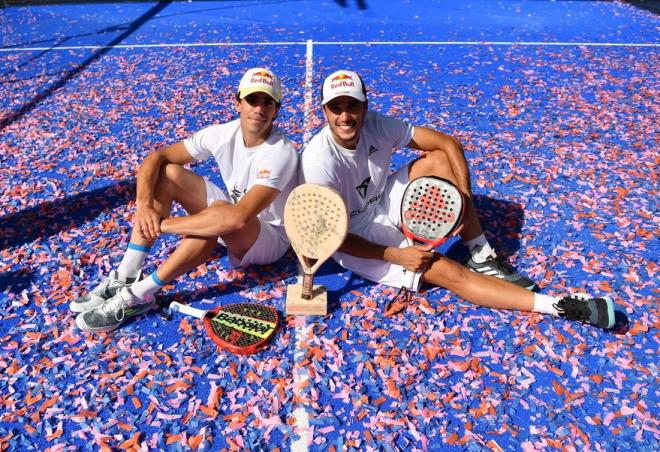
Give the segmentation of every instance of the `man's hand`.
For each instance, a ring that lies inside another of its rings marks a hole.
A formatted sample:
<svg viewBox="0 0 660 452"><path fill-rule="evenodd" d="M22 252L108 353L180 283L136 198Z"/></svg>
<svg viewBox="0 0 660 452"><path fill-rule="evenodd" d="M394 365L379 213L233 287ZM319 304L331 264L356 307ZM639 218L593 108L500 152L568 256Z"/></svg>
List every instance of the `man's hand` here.
<svg viewBox="0 0 660 452"><path fill-rule="evenodd" d="M135 228L145 240L152 241L157 239L161 233L161 229L160 225L161 221L161 217L159 212L151 206L142 206L138 205L134 220L134 226Z"/></svg>
<svg viewBox="0 0 660 452"><path fill-rule="evenodd" d="M402 248L387 248L385 255L387 261L403 266L407 270L415 272L424 272L433 262L437 255L433 250L432 245L415 245Z"/></svg>

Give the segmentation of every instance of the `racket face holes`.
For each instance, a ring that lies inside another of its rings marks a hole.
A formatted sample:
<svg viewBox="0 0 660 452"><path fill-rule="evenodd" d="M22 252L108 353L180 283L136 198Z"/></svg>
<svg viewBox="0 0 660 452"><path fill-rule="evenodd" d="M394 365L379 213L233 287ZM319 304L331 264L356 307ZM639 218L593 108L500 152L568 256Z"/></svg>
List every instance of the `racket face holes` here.
<svg viewBox="0 0 660 452"><path fill-rule="evenodd" d="M430 240L435 240L440 237L445 236L449 233L459 215L458 211L462 208L462 195L453 186L449 186L442 180L429 180L429 178L420 178L410 183L406 189L402 205L402 219L409 230L418 237Z"/></svg>

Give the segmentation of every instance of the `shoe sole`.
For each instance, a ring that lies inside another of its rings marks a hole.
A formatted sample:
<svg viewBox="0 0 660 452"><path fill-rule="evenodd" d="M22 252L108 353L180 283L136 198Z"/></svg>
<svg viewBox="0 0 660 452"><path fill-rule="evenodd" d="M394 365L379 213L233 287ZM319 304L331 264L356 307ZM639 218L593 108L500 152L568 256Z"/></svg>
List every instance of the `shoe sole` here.
<svg viewBox="0 0 660 452"><path fill-rule="evenodd" d="M603 327L604 329L608 329L612 328L615 324L615 320L614 305L612 300L608 297L599 297L606 301L608 314L608 319L609 317L610 321L607 326Z"/></svg>
<svg viewBox="0 0 660 452"><path fill-rule="evenodd" d="M610 297L599 297L606 301L608 314L610 321L606 327L603 327L603 329L609 329L614 327L616 323L615 318L614 303ZM585 301L593 297L591 295L584 293L579 293L572 295L576 298Z"/></svg>
<svg viewBox="0 0 660 452"><path fill-rule="evenodd" d="M607 302L608 308L608 313L610 317L611 321L607 328L612 328L615 326L616 322L615 316L614 305L613 301L608 297L604 297L604 298Z"/></svg>
<svg viewBox="0 0 660 452"><path fill-rule="evenodd" d="M80 313L75 320L76 324L80 329L84 331L97 333L102 332L109 332L113 331L118 328L122 325L129 320L146 314L153 310L157 306L155 301L144 311L136 314L126 318L114 325L110 326L94 328L87 325L83 317L85 312Z"/></svg>

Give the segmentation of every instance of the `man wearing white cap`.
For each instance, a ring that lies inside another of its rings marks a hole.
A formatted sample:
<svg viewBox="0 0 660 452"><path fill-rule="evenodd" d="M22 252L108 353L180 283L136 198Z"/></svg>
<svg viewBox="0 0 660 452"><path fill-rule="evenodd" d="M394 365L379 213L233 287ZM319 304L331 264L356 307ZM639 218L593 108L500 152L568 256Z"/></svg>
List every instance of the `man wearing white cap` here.
<svg viewBox="0 0 660 452"><path fill-rule="evenodd" d="M218 241L227 248L229 259L233 265L266 264L277 261L290 246L283 227L283 208L288 195L297 183L298 158L292 143L273 123L280 108L281 86L278 77L267 68L253 68L246 72L239 83L236 107L240 117L228 123L210 126L195 133L183 141L151 153L140 166L137 179L137 207L130 242L119 266L93 290L71 303L71 309L78 314L76 322L80 328L90 331L111 331L130 318L150 311L156 304L154 294L164 285L208 260ZM162 233L178 234L184 237L177 248L155 272L143 279L141 269L151 246ZM184 167L187 163L215 158L227 191ZM187 211L188 216L170 217L172 202L178 202Z"/></svg>
<svg viewBox="0 0 660 452"><path fill-rule="evenodd" d="M326 185L338 190L346 202L350 217L348 237L334 257L342 266L367 279L391 286L417 291L423 282L446 288L476 304L493 308L542 312L582 321L601 327L611 327L614 323L613 302L607 298L594 299L583 296L556 298L531 292L535 285L531 280L515 272L498 257L484 236L473 204L468 166L460 143L452 137L428 128L409 125L399 120L368 110L367 93L363 80L354 72L340 69L325 79L322 90L322 105L327 124L309 143L302 155L302 174L305 182ZM404 190L410 180L429 174L453 181L467 198L467 206L461 236L470 250L470 258L465 266L434 252L430 246L410 245L401 230L400 207ZM388 175L393 148L407 147L424 152L421 156L392 175Z"/></svg>

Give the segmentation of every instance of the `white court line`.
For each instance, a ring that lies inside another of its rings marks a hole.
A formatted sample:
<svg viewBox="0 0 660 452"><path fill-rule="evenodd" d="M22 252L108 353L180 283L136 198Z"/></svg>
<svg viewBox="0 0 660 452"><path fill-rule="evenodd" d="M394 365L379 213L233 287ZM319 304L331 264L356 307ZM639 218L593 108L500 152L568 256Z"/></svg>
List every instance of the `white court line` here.
<svg viewBox="0 0 660 452"><path fill-rule="evenodd" d="M303 111L304 115L304 130L303 143L305 147L311 138L311 106L313 98L312 94L313 82L313 45L311 40L307 40L306 47L305 86ZM301 325L297 326L294 331L294 364L293 368L294 390L294 395L301 395L296 388L302 385L304 381L309 379L309 375L305 369L298 366L304 357L300 343L308 337L311 327L305 320ZM295 425L300 433L299 439L291 442L291 452L307 452L310 439L309 430L309 413L304 405L294 409L293 413L295 420ZM302 275L298 276L298 284L302 284Z"/></svg>
<svg viewBox="0 0 660 452"><path fill-rule="evenodd" d="M311 120L311 116L313 97L313 47L312 40L308 40L306 50L306 64L305 81L304 104L304 121L303 125L304 129L303 144L306 147L311 138L312 131Z"/></svg>
<svg viewBox="0 0 660 452"><path fill-rule="evenodd" d="M592 47L660 47L660 43L626 43L604 42L539 42L533 41L529 42L523 41L314 41L314 45L345 45L368 46L390 45L439 46L544 46L551 47L555 46ZM67 46L33 47L0 48L0 52L42 51L53 50L82 50L115 49L167 48L180 47L229 47L252 46L306 46L309 41L282 41L278 42L218 42L196 43L169 43L147 44L124 44L111 46L95 45Z"/></svg>

